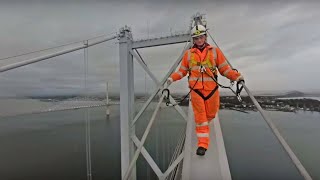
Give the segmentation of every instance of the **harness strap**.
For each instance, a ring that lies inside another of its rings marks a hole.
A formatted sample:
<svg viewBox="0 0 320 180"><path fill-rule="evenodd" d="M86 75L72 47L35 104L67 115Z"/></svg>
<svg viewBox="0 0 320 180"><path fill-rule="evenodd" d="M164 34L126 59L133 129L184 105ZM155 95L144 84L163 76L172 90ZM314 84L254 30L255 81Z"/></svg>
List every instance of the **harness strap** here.
<svg viewBox="0 0 320 180"><path fill-rule="evenodd" d="M204 101L205 101L212 97L217 90L219 86L216 86L210 93L209 95L205 96L197 89L193 89L193 91L195 91L198 95L204 99Z"/></svg>

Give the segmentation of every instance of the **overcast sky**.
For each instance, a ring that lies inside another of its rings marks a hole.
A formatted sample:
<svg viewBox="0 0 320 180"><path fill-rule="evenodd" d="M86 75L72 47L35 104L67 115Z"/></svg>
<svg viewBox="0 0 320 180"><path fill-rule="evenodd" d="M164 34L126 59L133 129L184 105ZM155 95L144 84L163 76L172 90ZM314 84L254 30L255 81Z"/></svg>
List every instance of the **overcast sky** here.
<svg viewBox="0 0 320 180"><path fill-rule="evenodd" d="M0 1L0 58L6 57L52 47L71 42L78 41L101 35L112 35L125 25L131 26L134 39L143 39L149 37L158 37L187 31L191 16L197 12L205 13L211 33L220 47L234 67L244 74L247 86L254 91L287 91L291 90L310 91L320 91L319 75L320 57L320 2L312 1L252 1L248 0L228 1L152 1L55 1L49 0L37 1L25 0L23 1ZM65 94L82 92L84 84L84 71L83 50L54 58L50 60L0 74L0 96L16 96L36 94ZM89 73L88 82L89 92L103 92L107 80L112 92L118 92L119 68L117 39L89 49ZM161 79L179 55L185 44L152 48L140 50L141 54L152 71ZM145 75L136 63L135 72L135 87L137 92L145 92ZM12 59L0 61L1 66L55 51L51 50L43 52ZM188 91L186 79L171 86L174 92L184 92ZM152 90L152 81L147 77L147 91ZM229 82L222 79L223 84Z"/></svg>

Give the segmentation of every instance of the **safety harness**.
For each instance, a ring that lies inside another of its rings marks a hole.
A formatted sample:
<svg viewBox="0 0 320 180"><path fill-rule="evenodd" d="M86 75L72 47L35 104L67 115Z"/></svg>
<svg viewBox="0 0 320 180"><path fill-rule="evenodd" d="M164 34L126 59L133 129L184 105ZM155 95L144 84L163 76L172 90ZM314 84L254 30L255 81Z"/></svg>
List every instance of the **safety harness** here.
<svg viewBox="0 0 320 180"><path fill-rule="evenodd" d="M237 97L240 103L242 101L240 95L241 92L243 88L243 86L239 86L241 81L237 82L237 88L236 92L231 88L234 84L234 82L230 82L231 86L225 86L218 83L218 77L216 73L216 66L213 66L212 62L210 61L210 57L209 57L207 53L206 55L205 61L198 62L193 59L195 58L191 58L191 54L192 56L195 54L188 51L188 55L189 67L188 71L189 73L188 80L189 80L191 73L191 71L195 68L199 68L200 73L196 80L195 84L191 87L189 86L190 90L188 93L180 102L182 102L188 97L191 92L192 91L196 92L205 101L211 98L215 93L218 89L219 87L224 88L230 89ZM203 81L203 73L205 73L216 83L216 87L206 96L203 95L198 89L194 89L195 86L198 82L201 76L202 76L202 83ZM166 104L168 107L170 104L173 106L178 105L176 104L171 104L170 100L169 101L170 92L167 88L162 91L162 93L166 91L167 95L165 99L167 101ZM216 51L214 49L213 52L213 58L217 57ZM212 76L207 72L206 68L207 68L212 72ZM209 49L205 52L208 53ZM232 69L236 71L238 70L234 69Z"/></svg>
<svg viewBox="0 0 320 180"><path fill-rule="evenodd" d="M216 87L206 96L204 96L198 89L194 89L195 85L197 84L201 74L202 76L202 84L203 82L203 74L204 72L216 82L217 82L217 76L215 70L216 72L216 66L213 66L212 61L211 63L210 58L208 55L209 50L207 50L206 53L205 60L200 62L197 61L193 58L194 54L189 51L188 52L189 70L188 68L189 73L188 80L194 67L197 68L199 68L199 70L201 73L197 78L197 80L193 87L188 87L190 88L190 92L192 91L196 92L199 96L203 98L204 102L205 101L212 97L217 90L218 90L219 86L217 84ZM206 68L207 68L211 71L214 76L213 78L207 71ZM214 58L217 57L215 51L213 51L214 57Z"/></svg>

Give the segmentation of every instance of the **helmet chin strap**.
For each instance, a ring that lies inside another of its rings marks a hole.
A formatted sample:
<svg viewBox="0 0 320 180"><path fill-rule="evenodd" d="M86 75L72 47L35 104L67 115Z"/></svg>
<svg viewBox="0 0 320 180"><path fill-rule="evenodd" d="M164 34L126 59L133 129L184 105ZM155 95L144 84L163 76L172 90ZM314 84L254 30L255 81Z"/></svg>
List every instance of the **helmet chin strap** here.
<svg viewBox="0 0 320 180"><path fill-rule="evenodd" d="M200 46L198 46L198 48L203 49L205 46L205 42Z"/></svg>

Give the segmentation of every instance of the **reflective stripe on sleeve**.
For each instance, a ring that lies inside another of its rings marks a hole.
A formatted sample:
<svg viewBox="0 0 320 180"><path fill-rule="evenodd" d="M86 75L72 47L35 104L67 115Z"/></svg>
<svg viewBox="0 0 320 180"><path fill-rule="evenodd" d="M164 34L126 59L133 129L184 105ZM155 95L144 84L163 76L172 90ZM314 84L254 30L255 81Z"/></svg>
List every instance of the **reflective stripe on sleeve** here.
<svg viewBox="0 0 320 180"><path fill-rule="evenodd" d="M224 72L223 75L224 76L226 77L229 72L231 71L231 68L230 68Z"/></svg>
<svg viewBox="0 0 320 180"><path fill-rule="evenodd" d="M197 137L209 137L209 133L197 133Z"/></svg>

